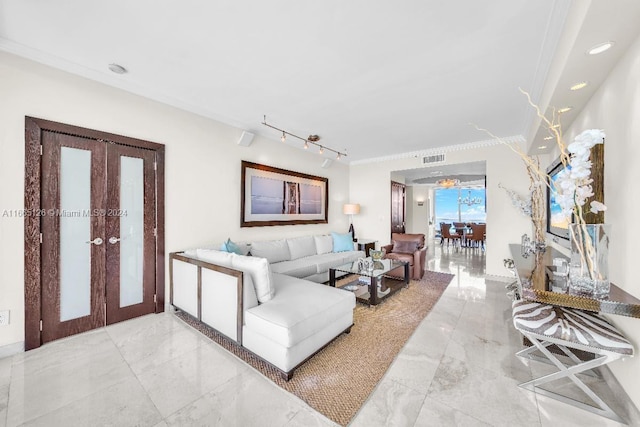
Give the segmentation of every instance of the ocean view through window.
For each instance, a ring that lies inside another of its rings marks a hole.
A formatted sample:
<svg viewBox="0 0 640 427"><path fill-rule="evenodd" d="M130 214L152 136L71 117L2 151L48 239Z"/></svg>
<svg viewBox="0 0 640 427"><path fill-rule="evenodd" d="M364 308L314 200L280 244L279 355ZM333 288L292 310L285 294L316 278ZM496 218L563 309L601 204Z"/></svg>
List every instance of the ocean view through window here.
<svg viewBox="0 0 640 427"><path fill-rule="evenodd" d="M438 227L440 223L465 222L473 222L486 223L486 188L474 188L456 187L448 189L435 189L435 225Z"/></svg>

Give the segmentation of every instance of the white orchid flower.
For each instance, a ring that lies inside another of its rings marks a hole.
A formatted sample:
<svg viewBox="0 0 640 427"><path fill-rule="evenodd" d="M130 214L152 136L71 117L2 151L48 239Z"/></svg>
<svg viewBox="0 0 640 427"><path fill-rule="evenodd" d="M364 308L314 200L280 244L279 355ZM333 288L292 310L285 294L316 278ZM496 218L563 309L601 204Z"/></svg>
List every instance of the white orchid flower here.
<svg viewBox="0 0 640 427"><path fill-rule="evenodd" d="M608 209L607 208L603 203L596 201L592 201L590 204L590 211L595 214L596 214L601 211L605 211Z"/></svg>

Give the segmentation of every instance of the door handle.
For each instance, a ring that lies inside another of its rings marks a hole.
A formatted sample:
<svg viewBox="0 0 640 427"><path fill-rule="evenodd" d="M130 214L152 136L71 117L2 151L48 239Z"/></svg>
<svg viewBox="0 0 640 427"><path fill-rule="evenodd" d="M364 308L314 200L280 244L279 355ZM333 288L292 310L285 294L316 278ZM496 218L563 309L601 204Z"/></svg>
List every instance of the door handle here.
<svg viewBox="0 0 640 427"><path fill-rule="evenodd" d="M93 244L97 246L101 245L103 242L103 240L99 237L97 238L93 239L95 240L88 241L85 243L92 244Z"/></svg>
<svg viewBox="0 0 640 427"><path fill-rule="evenodd" d="M110 237L108 241L109 241L110 244L114 244L120 241L121 239L116 237L112 237L114 236Z"/></svg>

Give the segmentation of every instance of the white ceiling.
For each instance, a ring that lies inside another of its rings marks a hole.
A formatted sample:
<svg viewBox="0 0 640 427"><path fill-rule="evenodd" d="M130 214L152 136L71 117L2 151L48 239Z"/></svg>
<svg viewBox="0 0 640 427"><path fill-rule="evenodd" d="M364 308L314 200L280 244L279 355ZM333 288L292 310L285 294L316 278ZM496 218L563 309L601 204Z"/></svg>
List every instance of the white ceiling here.
<svg viewBox="0 0 640 427"><path fill-rule="evenodd" d="M390 2L356 0L300 1L111 0L0 0L0 49L236 126L278 140L279 133L260 124L265 114L269 123L301 136L317 133L330 148L349 151L347 161L356 161L473 142L489 139L468 124L475 123L504 138L521 138L531 132L534 114L518 91L519 86L539 98L545 86L549 70L570 9L570 0L513 0L471 1L402 0ZM615 0L600 3L628 9L603 15L608 21L597 25L625 32L629 39L639 30L619 21L637 23L637 0ZM116 75L107 70L108 63L119 63L128 69L128 74ZM598 5L607 10L618 7ZM609 38L600 27L601 37Z"/></svg>

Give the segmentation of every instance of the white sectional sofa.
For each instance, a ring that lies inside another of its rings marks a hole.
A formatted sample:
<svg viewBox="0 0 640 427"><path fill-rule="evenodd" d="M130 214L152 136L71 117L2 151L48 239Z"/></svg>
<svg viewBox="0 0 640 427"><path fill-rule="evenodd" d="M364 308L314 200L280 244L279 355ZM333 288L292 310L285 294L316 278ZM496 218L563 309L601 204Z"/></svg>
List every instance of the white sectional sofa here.
<svg viewBox="0 0 640 427"><path fill-rule="evenodd" d="M365 257L365 253L354 249L349 251L333 252L333 237L329 235L319 235L267 241L257 241L249 243L251 255L266 258L270 264L272 272L283 274L316 282L323 283L329 281L329 269L341 265L358 260L358 258Z"/></svg>
<svg viewBox="0 0 640 427"><path fill-rule="evenodd" d="M251 243L252 256L235 254L209 249L199 249L170 254L171 304L221 333L277 368L286 380L290 379L295 369L338 336L349 332L353 323L354 293L317 283L328 280L328 268L364 257L364 253L358 250L333 253L326 236L310 236L301 238ZM240 244L246 254L248 244Z"/></svg>

